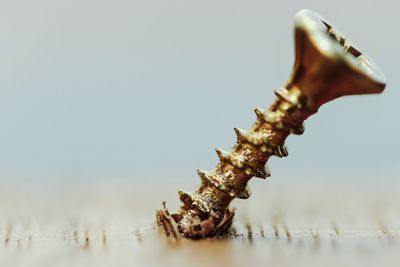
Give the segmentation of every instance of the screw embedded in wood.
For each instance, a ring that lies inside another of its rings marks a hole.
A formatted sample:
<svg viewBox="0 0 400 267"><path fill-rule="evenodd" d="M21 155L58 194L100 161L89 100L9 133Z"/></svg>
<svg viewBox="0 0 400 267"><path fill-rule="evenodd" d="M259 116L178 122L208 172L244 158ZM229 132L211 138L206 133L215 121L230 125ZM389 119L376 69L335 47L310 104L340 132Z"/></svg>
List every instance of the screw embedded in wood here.
<svg viewBox="0 0 400 267"><path fill-rule="evenodd" d="M270 156L286 157L288 152L284 144L285 139L292 133L300 135L304 132L304 120L317 112L320 106L341 96L363 94L374 94L383 92L386 82L384 76L371 60L355 48L332 27L328 22L315 12L308 10L302 10L295 16L295 60L293 70L289 80L284 87L275 91L276 99L267 110L255 109L257 120L248 131L234 128L237 138L237 142L231 150L227 151L216 149L220 162L212 172L197 170L202 182L201 186L192 194L180 191L179 195L183 205L179 212L171 214L163 202L163 208L157 211L157 222L165 234L172 237L203 238L221 235L227 231L231 225L234 213L229 207L230 202L235 198L248 199L250 194L246 187L249 180L254 176L264 179L270 175L265 165Z"/></svg>

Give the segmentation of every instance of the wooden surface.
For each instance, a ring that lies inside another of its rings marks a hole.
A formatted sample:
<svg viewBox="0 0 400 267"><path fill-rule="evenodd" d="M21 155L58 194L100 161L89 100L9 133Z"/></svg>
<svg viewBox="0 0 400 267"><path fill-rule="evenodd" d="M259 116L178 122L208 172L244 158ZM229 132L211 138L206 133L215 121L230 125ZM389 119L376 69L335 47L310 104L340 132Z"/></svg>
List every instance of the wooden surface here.
<svg viewBox="0 0 400 267"><path fill-rule="evenodd" d="M147 184L140 190L134 185L75 186L48 188L15 186L1 189L0 246L0 266L194 266L265 266L284 266L288 265L307 266L398 266L400 246L400 195L395 183L372 185L314 183L300 184L271 183L255 182L252 186L252 197L246 201L237 201L233 204L237 209L234 225L230 234L226 238L209 240L172 242L164 238L154 227L154 212L162 200L170 200L169 205L172 209L178 206L175 186L164 186L162 192Z"/></svg>

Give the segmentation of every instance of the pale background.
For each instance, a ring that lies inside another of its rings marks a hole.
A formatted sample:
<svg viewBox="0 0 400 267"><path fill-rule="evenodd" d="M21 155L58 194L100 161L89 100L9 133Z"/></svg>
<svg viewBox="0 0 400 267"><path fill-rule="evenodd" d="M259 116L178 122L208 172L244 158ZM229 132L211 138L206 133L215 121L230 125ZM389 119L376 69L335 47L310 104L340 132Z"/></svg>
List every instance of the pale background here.
<svg viewBox="0 0 400 267"><path fill-rule="evenodd" d="M62 0L13 1L1 0L0 7L0 175L6 182L12 179L62 182L66 180L97 178L93 173L106 173L109 178L128 173L128 180L140 183L141 179L138 174L180 171L184 176L193 176L196 168L212 168L216 162L213 150L216 146L228 149L235 141L233 127L247 128L255 119L252 111L255 106L264 107L272 103L274 89L282 86L288 77L293 63L293 16L300 8L314 8L332 22L374 60L386 75L389 85L381 96L350 97L332 102L306 123L306 132L303 136L289 138L290 157L283 160L271 160L272 173L294 170L306 174L310 171L328 172L341 170L354 173L354 179L364 180L364 173L380 173L380 178L399 171L400 126L397 120L400 78L397 73L400 24L397 1L186 1L152 0L148 1Z"/></svg>
<svg viewBox="0 0 400 267"><path fill-rule="evenodd" d="M399 229L398 202L400 163L400 128L399 119L400 79L397 49L400 45L400 21L397 1L295 1L212 0L194 1L148 0L144 1L100 0L54 0L16 1L0 0L0 176L2 200L4 233L15 222L26 221L25 228L30 229L32 217L54 229L69 231L82 219L81 214L91 214L101 222L108 218L130 233L131 219L141 227L147 227L153 220L154 210L162 200L168 200L176 208L176 189L194 189L199 182L195 174L197 168L212 169L217 162L214 147L229 149L235 142L233 127L247 128L255 121L254 107L267 107L274 99L273 90L283 85L288 77L293 63L293 16L299 9L308 8L318 11L342 31L380 66L389 83L383 95L347 97L328 104L316 115L307 121L305 135L289 137L287 143L290 155L283 159L271 159L269 165L273 177L268 181L251 181L250 186L256 192L242 209L253 209L253 213L278 214L290 206L283 205L274 211L269 202L258 204L268 193L283 200L294 196L282 193L289 189L307 197L309 188L322 188L334 195L334 199L344 199L340 192L346 187L347 197L358 191L369 201L355 201L354 210L367 210L372 204L374 211L391 214L386 222ZM66 226L58 229L51 220L59 214L74 214L76 221L58 219ZM304 201L304 207L322 211L315 205L315 201ZM57 209L40 202L50 196ZM69 192L90 196L80 202ZM360 220L375 225L367 216L359 214ZM89 212L74 210L87 203ZM359 224L351 225L349 232L359 231ZM272 218L267 216L261 223L268 225ZM45 206L47 212L37 214ZM321 216L329 223L331 217ZM308 225L298 231L315 227ZM5 256L12 263L13 257Z"/></svg>

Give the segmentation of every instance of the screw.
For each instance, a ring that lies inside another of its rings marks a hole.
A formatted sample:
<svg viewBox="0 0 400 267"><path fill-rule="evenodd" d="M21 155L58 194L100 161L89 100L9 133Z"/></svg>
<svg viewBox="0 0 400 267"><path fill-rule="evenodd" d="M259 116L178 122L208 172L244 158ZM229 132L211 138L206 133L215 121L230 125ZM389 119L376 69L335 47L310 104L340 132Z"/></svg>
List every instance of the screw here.
<svg viewBox="0 0 400 267"><path fill-rule="evenodd" d="M303 122L310 116L316 113L321 105L332 100L345 95L367 94L379 93L383 91L386 81L379 69L364 55L355 48L318 14L309 10L301 10L295 17L295 62L291 76L285 87L275 90L276 99L267 110L255 109L257 120L248 131L234 128L238 141L230 151L216 150L220 162L212 172L201 170L196 171L202 180L201 186L192 194L179 191L179 195L183 205L178 213L169 214L164 202L164 207L156 212L158 224L167 235L175 238L184 237L196 239L221 235L226 232L231 225L234 213L229 207L230 202L235 198L246 199L251 195L246 188L249 180L253 177L264 179L271 175L265 165L270 156L286 157L288 152L284 144L285 139L291 134L301 135L304 131Z"/></svg>

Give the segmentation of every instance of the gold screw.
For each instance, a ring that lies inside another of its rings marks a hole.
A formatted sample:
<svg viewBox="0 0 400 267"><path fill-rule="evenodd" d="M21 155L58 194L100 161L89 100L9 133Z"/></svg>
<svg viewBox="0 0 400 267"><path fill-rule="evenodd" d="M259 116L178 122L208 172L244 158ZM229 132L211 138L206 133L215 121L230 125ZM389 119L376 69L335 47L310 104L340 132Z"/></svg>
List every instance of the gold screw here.
<svg viewBox="0 0 400 267"><path fill-rule="evenodd" d="M286 86L275 91L277 98L267 110L255 109L257 120L248 131L235 128L237 143L230 151L216 150L220 162L212 172L208 172L201 170L197 171L202 181L201 186L192 194L179 191L179 195L183 205L178 213L170 214L163 202L164 207L157 211L157 222L167 235L173 237L202 238L220 235L228 229L232 223L234 212L228 208L231 201L235 198L247 199L250 195L246 187L249 180L254 176L265 180L270 174L265 165L270 156L284 157L288 155L284 142L289 134L300 134L304 132L303 122L310 116L316 113L321 105L339 97L349 95L382 93L386 83L384 76L376 66L365 56L355 48L318 14L309 10L301 10L295 17L295 61L292 73Z"/></svg>

